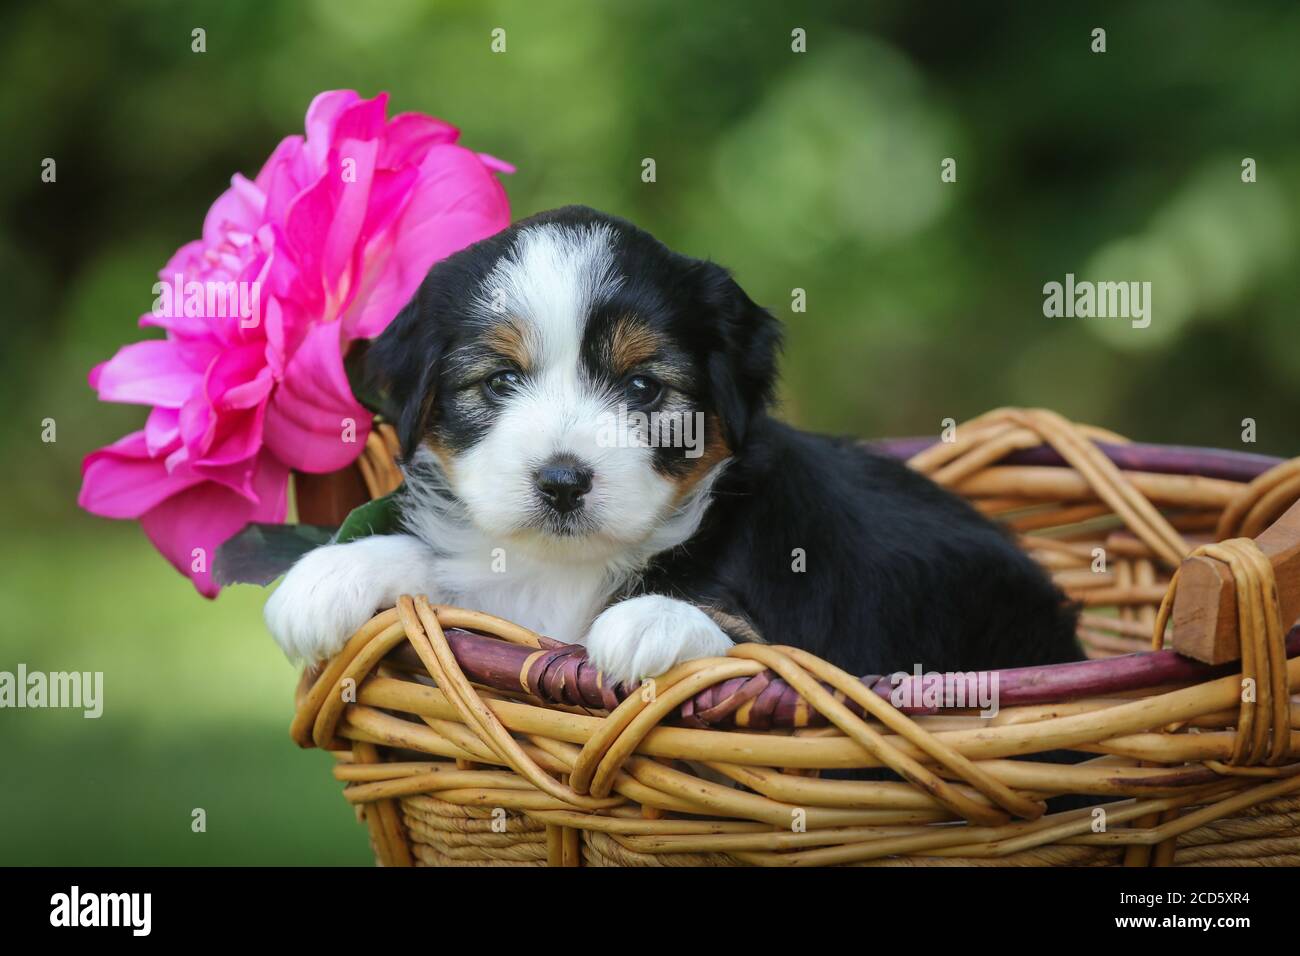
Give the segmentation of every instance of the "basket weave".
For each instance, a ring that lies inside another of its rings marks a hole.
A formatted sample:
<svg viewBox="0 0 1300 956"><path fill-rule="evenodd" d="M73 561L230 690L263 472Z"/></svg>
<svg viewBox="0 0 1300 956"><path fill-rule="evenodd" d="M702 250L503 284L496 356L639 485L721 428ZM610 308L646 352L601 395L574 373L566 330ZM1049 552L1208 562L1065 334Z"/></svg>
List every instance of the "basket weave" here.
<svg viewBox="0 0 1300 956"><path fill-rule="evenodd" d="M727 658L688 662L636 690L605 688L580 651L485 614L407 597L366 624L324 668L303 674L291 734L300 746L329 749L381 865L1025 865L1300 865L1300 708L1290 689L1300 685L1300 630L1286 632L1271 568L1252 540L1300 497L1300 460L1143 446L1040 410L1002 409L961 425L955 441L879 443L1006 525L1083 609L1078 632L1090 662L999 673L1002 706L998 715L890 704L888 679L850 675L794 647L738 644ZM1177 565L1193 552L1224 560L1235 579L1242 661L1211 668L1162 649ZM400 483L390 429L374 431L358 466L369 495L385 494ZM897 781L821 780L821 769L890 767ZM1032 757L1063 748L1095 755L1082 764L1065 766ZM1047 814L1044 800L1068 793L1096 805Z"/></svg>

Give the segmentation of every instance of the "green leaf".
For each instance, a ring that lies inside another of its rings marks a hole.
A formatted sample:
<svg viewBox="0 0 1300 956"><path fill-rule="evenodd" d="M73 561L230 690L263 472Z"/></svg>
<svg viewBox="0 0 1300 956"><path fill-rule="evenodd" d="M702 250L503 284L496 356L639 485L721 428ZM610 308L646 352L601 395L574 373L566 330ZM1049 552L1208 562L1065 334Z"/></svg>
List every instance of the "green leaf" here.
<svg viewBox="0 0 1300 956"><path fill-rule="evenodd" d="M400 516L396 498L396 492L354 508L345 519L334 536L333 543L345 543L356 539L378 534L395 533L398 529Z"/></svg>
<svg viewBox="0 0 1300 956"><path fill-rule="evenodd" d="M315 525L251 523L217 549L212 575L219 585L245 583L266 586L288 570L300 557L317 547L332 543L344 543L376 534L391 533L398 529L399 513L395 493L367 503L352 510L338 529Z"/></svg>
<svg viewBox="0 0 1300 956"><path fill-rule="evenodd" d="M213 577L220 586L243 583L267 586L291 567L303 554L330 541L332 528L312 525L292 525L261 523L251 523L218 548L213 565Z"/></svg>

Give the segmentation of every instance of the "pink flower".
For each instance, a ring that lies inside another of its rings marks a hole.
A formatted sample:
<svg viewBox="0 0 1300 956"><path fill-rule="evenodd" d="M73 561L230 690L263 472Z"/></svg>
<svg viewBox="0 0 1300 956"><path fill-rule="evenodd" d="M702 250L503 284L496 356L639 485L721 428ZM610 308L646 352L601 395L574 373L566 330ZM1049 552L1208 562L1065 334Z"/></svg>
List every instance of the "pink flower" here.
<svg viewBox="0 0 1300 956"><path fill-rule="evenodd" d="M152 406L144 428L85 458L79 505L98 516L138 519L155 546L208 597L220 590L209 573L216 548L248 523L284 521L289 471L328 472L344 467L359 455L370 429L371 415L353 398L342 360L352 340L376 337L411 298L432 263L509 225L508 201L496 175L512 167L457 145L459 130L433 117L408 112L386 120L386 93L365 101L352 91L330 91L317 96L306 113L306 135L284 138L253 181L237 174L206 215L201 238L183 246L159 274L154 310L139 325L162 327L167 337L127 345L88 376L101 400Z"/></svg>

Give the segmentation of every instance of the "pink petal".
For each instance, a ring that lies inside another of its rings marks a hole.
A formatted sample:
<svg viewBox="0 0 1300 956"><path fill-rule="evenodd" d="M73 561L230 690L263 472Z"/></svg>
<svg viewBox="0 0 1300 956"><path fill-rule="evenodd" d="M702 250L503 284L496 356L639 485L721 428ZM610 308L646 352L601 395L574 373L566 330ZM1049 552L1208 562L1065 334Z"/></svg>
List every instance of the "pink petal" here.
<svg viewBox="0 0 1300 956"><path fill-rule="evenodd" d="M283 220L285 212L295 197L319 176L319 172L311 163L302 137L294 136L284 140L259 174L256 183L267 197L262 211L265 222L277 223Z"/></svg>
<svg viewBox="0 0 1300 956"><path fill-rule="evenodd" d="M82 465L83 481L78 498L79 507L102 517L124 519L137 518L167 498L198 483L202 479L191 474L169 474L162 460L150 458L144 431L137 431L126 436L112 445L92 453L85 458Z"/></svg>
<svg viewBox="0 0 1300 956"><path fill-rule="evenodd" d="M267 410L263 436L267 448L293 468L312 473L323 473L339 469L354 461L363 448L371 426L371 414L355 400L345 373L340 348L339 323L327 323L311 329L288 364L283 381L273 394ZM353 423L353 441L346 440L345 419Z"/></svg>
<svg viewBox="0 0 1300 956"><path fill-rule="evenodd" d="M330 300L336 302L346 297L350 270L363 225L366 221L371 197L370 192L378 146L375 141L346 140L339 145L338 163L331 162L340 177L340 188L336 194L333 214L328 233L323 236L322 265L323 275ZM354 177L353 181L341 181L341 163L351 159Z"/></svg>
<svg viewBox="0 0 1300 956"><path fill-rule="evenodd" d="M159 279L168 283L172 282L177 272L183 275L199 270L203 261L203 255L208 247L202 238L185 244L178 249L158 274Z"/></svg>
<svg viewBox="0 0 1300 956"><path fill-rule="evenodd" d="M323 92L314 98L307 111L305 125L306 135L306 151L315 169L320 170L328 153L333 137L333 131L339 116L346 108L360 100L359 96L354 90L336 90Z"/></svg>
<svg viewBox="0 0 1300 956"><path fill-rule="evenodd" d="M366 216L355 252L360 259L374 236L388 228L405 207L409 200L414 186L419 178L419 170L413 166L407 166L399 170L376 169L371 185L369 202Z"/></svg>
<svg viewBox="0 0 1300 956"><path fill-rule="evenodd" d="M265 398L270 392L272 380L269 370L262 370L254 380L241 389L245 398L256 396L255 400L243 405L221 403L222 407L208 399L212 406L210 434L205 436L202 452L193 453L194 470L202 472L204 468L217 468L218 472L210 477L219 478L224 475L224 467L249 459L261 450L263 439L263 425L266 406ZM233 486L238 490L244 490L244 476Z"/></svg>
<svg viewBox="0 0 1300 956"><path fill-rule="evenodd" d="M223 414L215 419L216 426L212 440L202 457L194 461L192 466L195 472L210 478L228 483L233 479L233 490L248 494L246 471L229 472L229 467L247 461L260 451L263 444L265 404L250 409Z"/></svg>
<svg viewBox="0 0 1300 956"><path fill-rule="evenodd" d="M168 459L168 468L175 468L179 461L199 459L206 453L215 435L216 427L216 416L205 394L197 394L193 399L185 403L180 409L178 422L181 440L186 455L174 455Z"/></svg>
<svg viewBox="0 0 1300 956"><path fill-rule="evenodd" d="M189 337L178 334L169 339L179 360L201 377L205 374L206 370L226 346L222 341L210 335L199 338Z"/></svg>
<svg viewBox="0 0 1300 956"><path fill-rule="evenodd" d="M301 135L290 135L282 139L265 162L254 180L254 184L263 195L269 195L272 179L286 164L291 168L302 154L305 141Z"/></svg>
<svg viewBox="0 0 1300 956"><path fill-rule="evenodd" d="M261 450L266 400L274 383L270 369L266 368L263 346L256 344L231 349L217 357L206 373L204 391L209 411L204 417L195 409L195 441L188 446L189 457L196 472L229 484L237 491L248 494L248 474L242 473L230 474L227 467L252 458Z"/></svg>
<svg viewBox="0 0 1300 956"><path fill-rule="evenodd" d="M330 229L334 214L337 193L342 186L335 175L326 172L314 184L303 191L294 199L286 213L283 231L287 246L296 267L296 278L300 284L297 290L299 295L307 298L313 308L323 305L326 289L323 273L324 267L323 242Z"/></svg>
<svg viewBox="0 0 1300 956"><path fill-rule="evenodd" d="M139 319L139 327L159 327L193 338L211 336L209 321L201 316L186 316L184 308L184 286L187 281L200 278L211 268L205 256L208 246L203 240L195 240L181 247L158 274L159 283L153 286L154 308Z"/></svg>
<svg viewBox="0 0 1300 956"><path fill-rule="evenodd" d="M175 409L157 407L152 410L146 422L145 435L147 451L150 457L162 457L170 453L180 443L179 422L179 411Z"/></svg>
<svg viewBox="0 0 1300 956"><path fill-rule="evenodd" d="M473 152L451 144L432 147L420 168L420 177L406 206L392 227L373 239L365 254L366 273L361 277L352 305L342 318L348 338L373 338L379 334L413 295L433 263L510 225L509 203L502 185Z"/></svg>
<svg viewBox="0 0 1300 956"><path fill-rule="evenodd" d="M476 154L479 158L488 168L500 173L509 174L513 174L517 171L515 166L490 154L481 152Z"/></svg>
<svg viewBox="0 0 1300 956"><path fill-rule="evenodd" d="M282 522L286 516L288 468L268 455L261 455L258 461L253 480L257 501L251 501L218 484L205 482L193 486L160 502L140 519L142 527L159 551L180 571L191 578L196 588L206 597L215 597L220 589L212 578L212 567L218 547L250 522Z"/></svg>
<svg viewBox="0 0 1300 956"><path fill-rule="evenodd" d="M288 299L294 297L299 281L297 267L291 256L291 250L279 223L267 223L262 226L257 235L257 242L266 251L259 278L262 283L264 308L267 299L277 297Z"/></svg>
<svg viewBox="0 0 1300 956"><path fill-rule="evenodd" d="M266 197L256 185L237 173L232 179L232 186L212 204L205 218L202 234L204 244L217 245L232 228L249 233L255 232L261 222Z"/></svg>
<svg viewBox="0 0 1300 956"><path fill-rule="evenodd" d="M384 134L388 94L382 92L370 100L361 100L350 105L340 112L336 123L332 131L331 140L335 144L347 139L364 140L376 140Z"/></svg>
<svg viewBox="0 0 1300 956"><path fill-rule="evenodd" d="M165 307L165 300L160 301L161 297L155 296L155 302L159 302L160 308L146 313L140 317L137 324L141 328L161 328L179 335L195 338L207 337L211 335L211 330L206 319L199 317L186 317L180 309L170 310Z"/></svg>
<svg viewBox="0 0 1300 956"><path fill-rule="evenodd" d="M418 164L433 145L456 143L461 133L456 127L442 120L419 113L403 113L395 116L389 121L383 136L383 144L378 163L381 168L392 169L409 164Z"/></svg>
<svg viewBox="0 0 1300 956"><path fill-rule="evenodd" d="M264 322L266 330L266 356L269 369L276 380L282 378L287 351L286 344L286 337L292 334L292 328L297 324L292 315L286 315L286 311L279 298L273 298L266 305L264 312Z"/></svg>
<svg viewBox="0 0 1300 956"><path fill-rule="evenodd" d="M181 359L173 343L168 340L149 340L124 346L117 354L100 368L96 383L100 400L126 403L155 405L178 409L194 394L202 378Z"/></svg>
<svg viewBox="0 0 1300 956"><path fill-rule="evenodd" d="M269 371L265 366L264 348L259 342L232 348L217 356L207 371L204 386L205 393L216 411L251 408L268 395L273 382Z"/></svg>

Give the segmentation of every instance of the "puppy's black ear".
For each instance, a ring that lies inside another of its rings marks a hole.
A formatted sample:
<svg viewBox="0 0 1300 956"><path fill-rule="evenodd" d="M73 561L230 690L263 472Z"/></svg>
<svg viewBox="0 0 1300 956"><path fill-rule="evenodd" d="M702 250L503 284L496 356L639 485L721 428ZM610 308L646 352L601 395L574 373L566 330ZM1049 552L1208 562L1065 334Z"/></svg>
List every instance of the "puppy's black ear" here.
<svg viewBox="0 0 1300 956"><path fill-rule="evenodd" d="M738 449L743 442L751 420L766 409L774 397L777 375L777 359L781 344L782 332L780 323L769 311L755 304L724 268L712 263L704 263L703 296L712 321L716 324L715 346L708 358L708 374L712 401L720 416L725 436L732 450Z"/></svg>
<svg viewBox="0 0 1300 956"><path fill-rule="evenodd" d="M404 460L409 459L423 441L431 420L444 345L437 330L437 324L428 313L427 296L423 286L409 304L403 308L377 340L372 343L366 355L366 371L368 382L380 393L385 414L396 426Z"/></svg>

